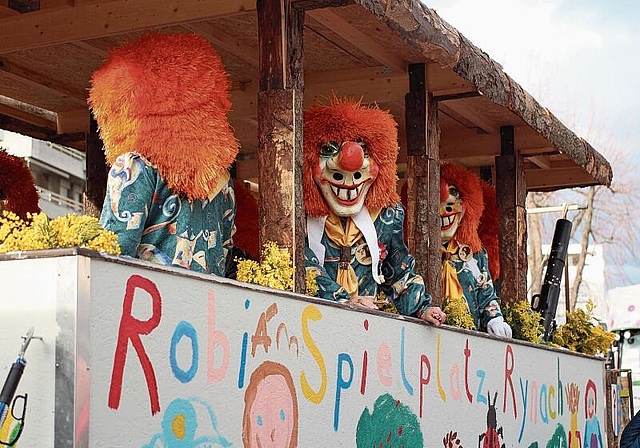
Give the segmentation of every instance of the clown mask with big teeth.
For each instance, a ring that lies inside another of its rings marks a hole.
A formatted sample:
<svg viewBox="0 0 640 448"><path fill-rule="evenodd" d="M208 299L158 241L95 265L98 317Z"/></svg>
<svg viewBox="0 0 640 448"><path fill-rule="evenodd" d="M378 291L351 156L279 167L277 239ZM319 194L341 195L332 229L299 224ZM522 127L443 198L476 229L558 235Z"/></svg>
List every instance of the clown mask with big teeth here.
<svg viewBox="0 0 640 448"><path fill-rule="evenodd" d="M442 244L445 245L454 238L465 213L465 208L459 192L456 187L441 180L440 187L440 201L439 212L441 220L441 236Z"/></svg>
<svg viewBox="0 0 640 448"><path fill-rule="evenodd" d="M369 189L378 176L379 168L375 161L369 157L366 145L362 140L340 142L330 141L323 144L320 150L319 164L313 169L313 178L329 207L337 215L343 217L355 216L362 208Z"/></svg>

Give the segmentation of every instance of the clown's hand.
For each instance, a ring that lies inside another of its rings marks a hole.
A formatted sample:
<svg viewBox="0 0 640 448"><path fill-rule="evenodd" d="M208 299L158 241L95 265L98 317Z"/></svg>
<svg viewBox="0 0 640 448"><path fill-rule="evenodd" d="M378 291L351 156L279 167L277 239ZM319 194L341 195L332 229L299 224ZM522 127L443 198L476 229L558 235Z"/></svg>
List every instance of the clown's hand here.
<svg viewBox="0 0 640 448"><path fill-rule="evenodd" d="M420 315L420 319L431 323L437 326L439 326L446 321L446 314L438 307L429 307Z"/></svg>
<svg viewBox="0 0 640 448"><path fill-rule="evenodd" d="M348 304L372 309L379 309L375 302L375 297L371 296L355 296L347 301Z"/></svg>
<svg viewBox="0 0 640 448"><path fill-rule="evenodd" d="M512 338L512 330L508 323L505 322L503 316L498 316L489 321L487 327L488 333L504 338Z"/></svg>

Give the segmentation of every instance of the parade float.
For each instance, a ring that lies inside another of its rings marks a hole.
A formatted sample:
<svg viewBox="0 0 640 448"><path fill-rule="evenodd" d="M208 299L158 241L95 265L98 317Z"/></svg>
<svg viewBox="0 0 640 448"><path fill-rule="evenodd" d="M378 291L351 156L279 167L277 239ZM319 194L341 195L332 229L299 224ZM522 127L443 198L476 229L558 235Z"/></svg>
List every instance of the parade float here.
<svg viewBox="0 0 640 448"><path fill-rule="evenodd" d="M605 358L447 325L437 326L414 317L311 297L305 293L303 169L303 109L338 94L390 111L398 125L399 155L398 174L407 186L407 237L419 273L440 306L440 161L460 163L495 185L499 221L500 295L503 304L526 300L526 192L611 183L610 164L519 86L494 61L426 6L414 0L284 0L280 1L112 0L45 1L13 1L0 7L0 127L87 151L86 214L98 215L103 206L107 174L102 146L86 102L91 76L114 47L149 30L200 34L218 50L231 81L229 122L240 144L233 175L258 187L259 239L288 249L293 261L292 292L266 287L82 247L12 251L0 255L0 313L4 324L0 339L0 369L13 377L10 403L5 403L0 441L24 447L285 447L346 446L469 447L611 446L621 428L621 388L605 369Z"/></svg>

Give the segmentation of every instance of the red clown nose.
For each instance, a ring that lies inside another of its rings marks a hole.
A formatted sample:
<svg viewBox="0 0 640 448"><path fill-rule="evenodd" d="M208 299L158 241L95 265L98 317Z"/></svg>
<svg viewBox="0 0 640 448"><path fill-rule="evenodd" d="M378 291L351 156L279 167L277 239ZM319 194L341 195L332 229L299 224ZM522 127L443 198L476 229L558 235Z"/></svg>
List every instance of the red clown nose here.
<svg viewBox="0 0 640 448"><path fill-rule="evenodd" d="M357 142L349 141L343 144L340 153L339 152L338 164L341 168L347 171L356 171L363 167L364 159L364 154L361 146Z"/></svg>
<svg viewBox="0 0 640 448"><path fill-rule="evenodd" d="M443 202L448 198L449 194L449 186L446 181L441 180L440 183L440 202Z"/></svg>

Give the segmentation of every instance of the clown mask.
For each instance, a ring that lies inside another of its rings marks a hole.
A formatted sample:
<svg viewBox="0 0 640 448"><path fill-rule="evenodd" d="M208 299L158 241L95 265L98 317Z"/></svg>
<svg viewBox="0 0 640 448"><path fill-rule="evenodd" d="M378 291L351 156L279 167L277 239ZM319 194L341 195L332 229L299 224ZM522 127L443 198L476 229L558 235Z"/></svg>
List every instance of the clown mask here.
<svg viewBox="0 0 640 448"><path fill-rule="evenodd" d="M442 245L446 244L454 238L465 213L465 208L459 192L456 187L441 180L440 187L440 203L439 212L441 219L441 235Z"/></svg>
<svg viewBox="0 0 640 448"><path fill-rule="evenodd" d="M313 171L313 177L330 209L337 215L343 217L355 216L362 208L369 189L378 176L379 168L376 162L370 158L365 143L359 140L339 143L334 141L329 141L322 145L318 164Z"/></svg>

